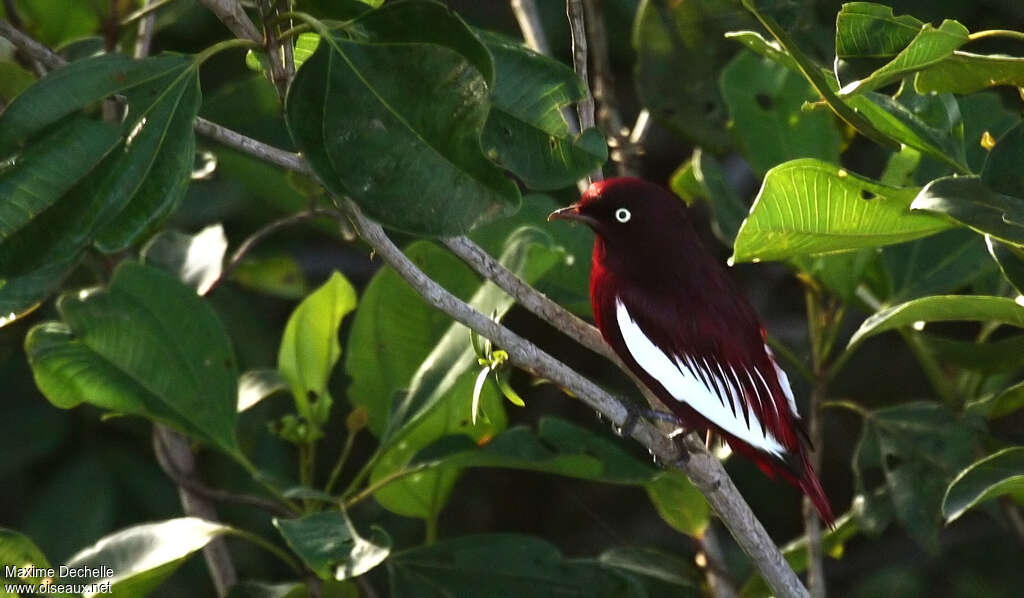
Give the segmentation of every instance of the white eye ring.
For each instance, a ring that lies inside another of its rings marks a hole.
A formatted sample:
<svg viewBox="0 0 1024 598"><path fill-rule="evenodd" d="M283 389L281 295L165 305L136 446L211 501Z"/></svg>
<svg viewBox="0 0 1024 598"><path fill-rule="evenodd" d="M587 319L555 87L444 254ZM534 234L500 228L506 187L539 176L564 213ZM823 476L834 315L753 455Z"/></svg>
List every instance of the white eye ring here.
<svg viewBox="0 0 1024 598"><path fill-rule="evenodd" d="M631 218L631 213L628 209L624 208L620 208L616 210L614 215L617 221L624 223L628 222Z"/></svg>

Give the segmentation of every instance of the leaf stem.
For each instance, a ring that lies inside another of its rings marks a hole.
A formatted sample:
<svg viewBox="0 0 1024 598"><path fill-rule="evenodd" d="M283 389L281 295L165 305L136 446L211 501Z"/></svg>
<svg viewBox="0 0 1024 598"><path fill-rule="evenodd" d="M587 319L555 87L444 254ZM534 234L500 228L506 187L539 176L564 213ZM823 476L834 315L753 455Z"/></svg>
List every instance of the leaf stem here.
<svg viewBox="0 0 1024 598"><path fill-rule="evenodd" d="M394 471L375 481L359 492L342 501L342 508L348 509L357 504L382 488L404 477L425 471L441 464L441 461L428 461L409 467Z"/></svg>
<svg viewBox="0 0 1024 598"><path fill-rule="evenodd" d="M813 374L803 361L797 357L794 351L777 337L768 334L767 343L773 351L775 353L780 356L803 378L808 382L813 382L814 378Z"/></svg>
<svg viewBox="0 0 1024 598"><path fill-rule="evenodd" d="M289 553L262 537L246 530L232 527L226 533L245 540L253 544L262 548L276 557L284 563L298 575L303 575L303 567Z"/></svg>
<svg viewBox="0 0 1024 598"><path fill-rule="evenodd" d="M134 11L121 19L120 26L126 26L130 24L134 21L143 17L175 1L176 0L157 0Z"/></svg>
<svg viewBox="0 0 1024 598"><path fill-rule="evenodd" d="M1000 30L987 30L973 33L968 36L969 41L973 42L982 39L994 37L1000 37L1024 41L1024 32L1022 32L1011 30Z"/></svg>
<svg viewBox="0 0 1024 598"><path fill-rule="evenodd" d="M344 445L339 457L331 471L324 489L325 493L330 493L333 489L338 480L354 446L358 430L352 430L347 434Z"/></svg>
<svg viewBox="0 0 1024 598"><path fill-rule="evenodd" d="M947 406L955 410L958 406L958 401L955 390L949 379L943 372L940 365L933 354L928 351L920 335L900 328L900 334L913 352L926 376L938 395Z"/></svg>
<svg viewBox="0 0 1024 598"><path fill-rule="evenodd" d="M873 417L870 411L858 404L852 401L840 399L835 399L833 400L826 400L821 402L821 406L824 408L842 408L856 413L866 419Z"/></svg>

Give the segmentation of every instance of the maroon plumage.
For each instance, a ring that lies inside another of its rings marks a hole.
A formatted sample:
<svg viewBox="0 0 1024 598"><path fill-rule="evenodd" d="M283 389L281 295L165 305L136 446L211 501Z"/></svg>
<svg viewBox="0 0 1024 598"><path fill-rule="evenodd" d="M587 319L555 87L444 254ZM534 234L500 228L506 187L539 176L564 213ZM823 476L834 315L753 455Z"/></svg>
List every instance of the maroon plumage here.
<svg viewBox="0 0 1024 598"><path fill-rule="evenodd" d="M831 526L835 517L808 457L808 448L787 377L770 353L758 316L722 267L703 246L691 226L683 203L661 187L635 178L615 178L592 184L578 204L557 211L550 217L581 221L596 231L590 289L596 323L606 341L633 372L689 429L703 431L710 429L725 438L733 450L754 460L768 476L780 476L801 489L811 500L823 520Z"/></svg>

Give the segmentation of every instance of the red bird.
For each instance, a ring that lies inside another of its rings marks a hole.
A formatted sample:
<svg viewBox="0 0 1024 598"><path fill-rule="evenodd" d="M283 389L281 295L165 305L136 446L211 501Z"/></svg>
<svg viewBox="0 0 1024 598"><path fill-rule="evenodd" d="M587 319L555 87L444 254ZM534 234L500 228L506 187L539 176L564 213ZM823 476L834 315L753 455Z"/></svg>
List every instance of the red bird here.
<svg viewBox="0 0 1024 598"><path fill-rule="evenodd" d="M602 336L634 374L666 405L688 430L713 431L724 437L735 451L753 459L768 476L782 476L809 497L824 522L831 526L834 520L830 504L808 459L808 445L788 379L765 342L765 333L756 313L718 262L707 252L691 226L683 202L662 188L639 179L625 177L596 182L585 191L579 203L553 212L548 218L580 221L595 230L590 292L595 319Z"/></svg>

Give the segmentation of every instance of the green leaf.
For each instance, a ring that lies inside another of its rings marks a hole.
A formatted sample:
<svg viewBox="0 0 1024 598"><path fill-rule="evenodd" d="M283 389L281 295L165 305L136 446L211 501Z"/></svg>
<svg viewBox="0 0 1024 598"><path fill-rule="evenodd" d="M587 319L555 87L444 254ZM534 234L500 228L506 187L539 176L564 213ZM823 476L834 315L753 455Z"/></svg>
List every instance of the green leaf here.
<svg viewBox="0 0 1024 598"><path fill-rule="evenodd" d="M935 403L918 402L900 405L874 411L865 418L862 435L854 455L855 487L860 494L869 496L867 484L875 471L879 470L898 519L914 539L931 552L938 550L938 535L940 528L942 498L950 479L973 459L974 446L971 429L945 408Z"/></svg>
<svg viewBox="0 0 1024 598"><path fill-rule="evenodd" d="M648 495L662 519L677 531L698 538L702 537L710 521L710 509L704 497L689 480L685 475L677 471L666 471L646 485Z"/></svg>
<svg viewBox="0 0 1024 598"><path fill-rule="evenodd" d="M38 585L50 576L46 575L37 575L35 569L50 570L50 564L44 553L29 537L11 529L0 527L0 564L4 564L4 569L0 576L3 585L0 589L0 596L17 596L6 589L8 584L25 584ZM8 574L8 568L14 568L13 574Z"/></svg>
<svg viewBox="0 0 1024 598"><path fill-rule="evenodd" d="M180 203L190 182L195 152L195 134L192 128L202 100L198 70L199 62L188 57L177 57L178 64L163 76L142 82L124 91L129 107L128 117L122 125L122 131L125 136L124 151L113 155L103 166L104 174L96 183L93 192L107 198L104 212L95 217L100 227L96 241L97 248L106 253L122 252L167 217Z"/></svg>
<svg viewBox="0 0 1024 598"><path fill-rule="evenodd" d="M330 511L309 515L296 519L285 519L275 518L273 522L287 543L299 558L322 579L343 580L359 576L371 570L387 558L391 550L391 540L382 528L374 527L371 539L367 540L359 535L345 514L339 511Z"/></svg>
<svg viewBox="0 0 1024 598"><path fill-rule="evenodd" d="M97 5L69 0L35 0L31 2L18 3L17 8L30 27L29 31L40 41L50 47L60 46L65 42L94 33L100 28L102 12L97 9Z"/></svg>
<svg viewBox="0 0 1024 598"><path fill-rule="evenodd" d="M703 586L703 575L695 566L691 559L687 559L652 548L631 546L611 548L600 554L597 560L603 565L614 569L638 581L645 588L647 597L663 596L694 597L702 595L700 591Z"/></svg>
<svg viewBox="0 0 1024 598"><path fill-rule="evenodd" d="M95 167L114 146L116 139L110 126L93 120L76 117L68 120L0 167L0 240L8 239L53 205ZM4 120L0 119L1 131Z"/></svg>
<svg viewBox="0 0 1024 598"><path fill-rule="evenodd" d="M955 229L911 242L888 247L883 250L883 258L891 285L891 294L880 296L886 303L893 304L928 295L953 293L992 269L985 267L985 248L982 239L970 231Z"/></svg>
<svg viewBox="0 0 1024 598"><path fill-rule="evenodd" d="M1024 87L1024 58L1004 55L981 55L957 50L952 56L917 73L914 83L916 88L920 93L945 92L960 94L971 94L990 87L1006 85L1016 87Z"/></svg>
<svg viewBox="0 0 1024 598"><path fill-rule="evenodd" d="M207 227L194 235L187 234L171 230L162 232L154 236L141 250L141 257L143 262L175 275L181 282L195 289L199 295L204 295L221 276L223 261L228 244L223 228L219 223Z"/></svg>
<svg viewBox="0 0 1024 598"><path fill-rule="evenodd" d="M36 79L32 73L13 62L6 60L0 60L0 102L8 104L19 94L34 83Z"/></svg>
<svg viewBox="0 0 1024 598"><path fill-rule="evenodd" d="M569 67L496 34L479 31L479 35L495 58L496 80L492 92L493 105L483 132L482 143L485 150L497 162L517 175L529 188L542 190L563 188L570 185L608 160L607 146L601 133L593 128L576 135L570 133L562 108L585 98L588 92L582 82Z"/></svg>
<svg viewBox="0 0 1024 598"><path fill-rule="evenodd" d="M989 419L996 419L1010 414L1024 407L1024 382L1020 382L997 392L987 394L970 401L964 406L966 412L983 416ZM1012 369L1020 368L1019 358ZM1018 358L1021 353L1017 353Z"/></svg>
<svg viewBox="0 0 1024 598"><path fill-rule="evenodd" d="M731 3L714 0L696 0L684 2L664 3L654 0L643 0L638 7L633 27L633 47L637 55L634 77L641 104L649 109L654 117L678 134L700 145L712 148L723 148L728 142L724 134L727 116L717 85L717 75L732 56L735 46L723 40L723 33L748 25L750 20Z"/></svg>
<svg viewBox="0 0 1024 598"><path fill-rule="evenodd" d="M982 178L975 176L958 177L954 176L936 179L923 188L911 204L911 209L943 214L983 234L987 234L1013 245L1024 247L1024 198L1015 197L996 192L983 183Z"/></svg>
<svg viewBox="0 0 1024 598"><path fill-rule="evenodd" d="M867 77L847 85L840 91L840 95L852 95L876 89L899 79L908 74L916 72L950 57L955 50L969 41L969 31L957 21L944 20L938 28L926 23L910 43L904 48L886 65L876 70Z"/></svg>
<svg viewBox="0 0 1024 598"><path fill-rule="evenodd" d="M211 307L170 275L135 262L125 262L116 270L109 287L66 294L57 303L63 322L46 322L31 329L24 346L39 390L55 405L67 409L86 402L114 412L140 415L168 424L240 458L235 435L237 365L224 327Z"/></svg>
<svg viewBox="0 0 1024 598"><path fill-rule="evenodd" d="M65 565L70 568L85 568L101 574L74 578L74 584L111 584L109 595L119 598L132 598L146 595L158 586L192 555L217 537L231 531L230 527L193 517L183 517L159 522L133 526L102 538L97 543L73 556Z"/></svg>
<svg viewBox="0 0 1024 598"><path fill-rule="evenodd" d="M835 40L836 56L843 59L854 58L885 58L896 56L918 36L925 24L911 15L895 16L892 7L869 2L850 2L843 4L836 18L836 35Z"/></svg>
<svg viewBox="0 0 1024 598"><path fill-rule="evenodd" d="M541 598L570 596L639 598L646 595L613 569L596 563L565 559L556 548L542 540L528 536L511 534L468 535L393 554L386 562L390 579L390 595L395 596L416 596L422 598L442 598L453 596L464 598L488 598L526 596Z"/></svg>
<svg viewBox="0 0 1024 598"><path fill-rule="evenodd" d="M479 365L470 342L468 330L460 324L450 324L442 337L432 340L432 348L408 383L408 391L394 409L391 419L391 433L384 438L385 449L371 476L371 480L378 480L406 466L418 450L446 435L464 434L476 441L497 434L505 427L506 418L501 396L492 385L485 385L481 402L482 410L489 420L472 425L470 411L473 384ZM408 516L427 517L437 513L444 504L457 476L457 471L447 470L427 472L404 478L383 488L374 495L377 501L394 512ZM564 254L542 230L522 227L508 238L499 261L530 285L562 259ZM468 302L480 311L501 318L512 306L514 301L491 282L478 288Z"/></svg>
<svg viewBox="0 0 1024 598"><path fill-rule="evenodd" d="M269 583L250 581L242 581L232 586L226 598L309 598L307 585L302 582ZM320 598L359 598L360 594L358 586L350 581L327 580L320 584Z"/></svg>
<svg viewBox="0 0 1024 598"><path fill-rule="evenodd" d="M734 247L733 260L739 261L774 260L800 255L841 251L892 244L929 235L948 228L948 224L937 218L909 213L908 208L916 190L885 186L853 174L834 166L810 158L784 163L768 172L748 217L740 229Z"/></svg>
<svg viewBox="0 0 1024 598"><path fill-rule="evenodd" d="M979 460L960 472L950 484L943 499L942 512L947 524L953 522L967 511L986 501L1008 494L1016 498L1020 502L1024 502L1024 446L1007 448Z"/></svg>
<svg viewBox="0 0 1024 598"><path fill-rule="evenodd" d="M1019 294L1024 294L1024 249L995 240L990 236L986 236L985 239L990 255L994 259L1003 275Z"/></svg>
<svg viewBox="0 0 1024 598"><path fill-rule="evenodd" d="M788 68L795 72L799 72L799 66L792 56L774 40L766 40L760 33L753 31L733 31L725 34L725 38L742 43L751 51L780 65Z"/></svg>
<svg viewBox="0 0 1024 598"><path fill-rule="evenodd" d="M371 216L390 227L417 234L448 235L463 233L483 222L516 211L520 202L518 188L481 153L480 138L489 110L487 74L476 70L484 61L475 62L432 39L428 33L435 23L449 20L412 21L404 18L402 10L396 9L365 23L379 37L365 42L324 36L316 52L300 69L290 87L286 102L286 119L294 141L330 190L351 197ZM427 41L411 36L415 27Z"/></svg>
<svg viewBox="0 0 1024 598"><path fill-rule="evenodd" d="M122 54L114 53L88 58L70 63L53 71L18 96L0 117L0 155L8 155L16 146L24 144L29 138L77 110L146 82L160 79L181 67L182 63L190 60L186 57L167 54L142 60L134 60ZM92 156L97 159L103 155Z"/></svg>
<svg viewBox="0 0 1024 598"><path fill-rule="evenodd" d="M957 97L964 123L964 143L967 160L972 172L981 172L988 157L989 148L982 144L986 133L993 139L998 139L1021 121L1019 110L1008 108L994 90Z"/></svg>
<svg viewBox="0 0 1024 598"><path fill-rule="evenodd" d="M923 341L923 347L941 363L948 363L967 369L985 373L990 373L1017 369L1021 365L1019 356L1024 353L1024 335L996 341L991 341L982 343L952 340L932 335L923 334L918 337Z"/></svg>
<svg viewBox="0 0 1024 598"><path fill-rule="evenodd" d="M1024 212L1024 181L1020 175L1019 169L1024 162L1024 122L1020 122L999 137L995 145L990 151L981 172L981 180L988 187L994 191L1015 197L1019 200L1018 215ZM1018 219L1017 224L1024 226L1024 220Z"/></svg>
<svg viewBox="0 0 1024 598"><path fill-rule="evenodd" d="M427 447L416 455L414 463L436 462L438 467L460 468L467 467L490 467L525 470L618 484L652 484L658 473L656 469L637 461L613 442L561 419L552 417L542 417L535 433L527 427L519 426L503 431L480 448L466 436L448 436Z"/></svg>
<svg viewBox="0 0 1024 598"><path fill-rule="evenodd" d="M850 339L850 347L873 335L919 322L962 321L1000 322L1019 327L1024 327L1024 307L1011 299L991 296L939 295L916 299L881 310L864 321L859 328Z"/></svg>
<svg viewBox="0 0 1024 598"><path fill-rule="evenodd" d="M749 208L728 181L717 159L712 155L698 148L693 151L690 161L681 166L671 178L670 185L673 191L690 203L698 196L706 198L712 214L712 231L726 246L731 246L742 223L748 212Z"/></svg>
<svg viewBox="0 0 1024 598"><path fill-rule="evenodd" d="M325 284L308 296L292 313L285 328L278 355L278 368L291 389L299 415L318 429L328 420L332 400L326 388L334 367L341 354L338 332L343 318L356 307L356 292L350 283L339 272L334 272Z"/></svg>
<svg viewBox="0 0 1024 598"><path fill-rule="evenodd" d="M288 384L278 370L266 369L245 371L240 377L238 383L238 391L237 412L243 412L262 400L277 392L290 389Z"/></svg>
<svg viewBox="0 0 1024 598"><path fill-rule="evenodd" d="M815 158L837 164L839 156L840 134L831 115L821 111L806 111L801 108L805 102L817 100L818 96L802 76L768 59L760 58L749 52L740 52L720 74L720 88L731 118L731 130L738 139L745 157L756 172L763 173L771 168L788 160L799 158Z"/></svg>

